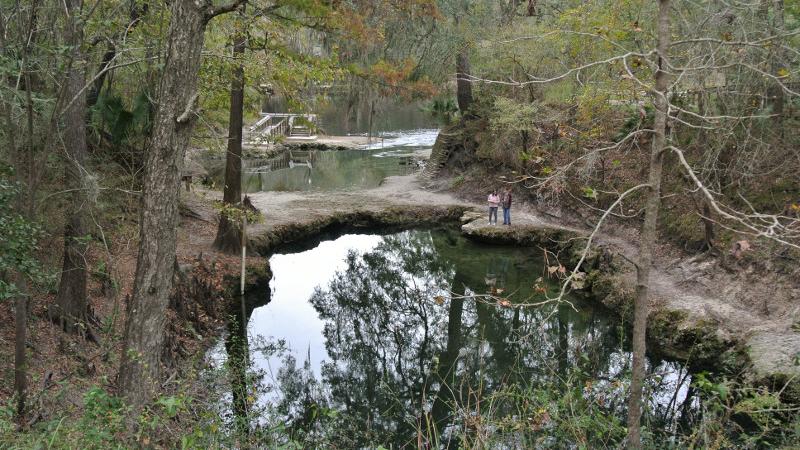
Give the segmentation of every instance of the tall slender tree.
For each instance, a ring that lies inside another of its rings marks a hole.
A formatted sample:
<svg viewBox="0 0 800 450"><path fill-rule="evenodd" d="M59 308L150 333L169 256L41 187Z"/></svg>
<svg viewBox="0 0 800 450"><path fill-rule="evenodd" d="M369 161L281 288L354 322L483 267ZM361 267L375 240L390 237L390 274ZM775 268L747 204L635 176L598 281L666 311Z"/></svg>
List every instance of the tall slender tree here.
<svg viewBox="0 0 800 450"><path fill-rule="evenodd" d="M36 57L35 53L36 33L40 11L43 7L39 1L24 3L15 3L7 15L0 16L0 52L6 61L16 61L14 68L16 72L6 78L10 83L4 82L1 93L5 150L14 169L12 178L22 189L15 193L16 200L14 207L19 214L13 214L13 220L4 220L4 225L17 225L34 222L36 189L41 173L36 163L37 149L34 123L37 115L32 90L36 71L32 62ZM28 337L27 328L29 309L29 275L24 268L31 264L22 264L18 258L25 247L11 240L14 245L9 249L4 249L3 256L17 263L9 273L0 273L3 277L11 280L14 287L15 335L14 358L14 390L17 418L21 425L25 423L28 384L27 380L28 364L27 345ZM3 238L10 237L4 233Z"/></svg>
<svg viewBox="0 0 800 450"><path fill-rule="evenodd" d="M53 311L53 317L65 331L72 333L80 332L86 324L88 305L86 289L87 273L85 258L87 243L83 238L88 233L84 218L87 205L87 196L85 183L87 146L86 134L87 130L85 122L87 101L84 87L86 83L86 63L82 49L84 35L81 14L83 4L82 0L66 0L64 10L64 44L70 48L72 57L69 62L64 97L69 104L64 112L63 135L65 162L65 186L70 192L71 199L64 231L64 252L61 279Z"/></svg>
<svg viewBox="0 0 800 450"><path fill-rule="evenodd" d="M472 84L469 80L470 70L469 54L468 53L469 49L466 46L458 51L456 58L457 99L459 109L462 114L466 114L470 107L473 101Z"/></svg>
<svg viewBox="0 0 800 450"><path fill-rule="evenodd" d="M469 109L473 101L472 84L469 78L471 74L469 55L469 46L465 39L458 49L456 55L456 94L458 107L462 115L465 115ZM461 10L456 12L455 20L456 28L463 22L462 14L465 16L469 14L469 1L462 1Z"/></svg>
<svg viewBox="0 0 800 450"><path fill-rule="evenodd" d="M23 276L18 274L16 278L17 289L20 290L15 297L15 345L14 368L14 391L16 399L16 413L17 417L21 422L24 418L26 410L27 388L27 357L26 353L27 327L27 307L28 299L26 295L27 291L27 284Z"/></svg>
<svg viewBox="0 0 800 450"><path fill-rule="evenodd" d="M639 259L637 263L636 295L634 309L632 377L628 400L628 436L627 445L629 449L638 449L642 448L640 419L642 412L642 397L645 374L646 342L646 332L649 303L650 274L657 237L657 222L661 200L661 184L664 154L667 148L667 121L669 104L667 96L668 80L667 57L671 39L670 20L670 0L658 0L657 30L657 40L656 49L658 60L654 89L655 118L653 130L653 139L651 144L647 199L645 207L645 217L640 234Z"/></svg>
<svg viewBox="0 0 800 450"><path fill-rule="evenodd" d="M123 350L118 383L119 391L136 410L148 402L157 391L159 384L161 359L169 295L172 288L176 251L180 181L184 156L197 115L198 89L198 76L206 26L215 16L238 9L246 0L236 0L218 7L206 1L174 0L171 5L171 15L164 66L157 93L158 103L145 164L139 238L139 250L132 297L128 303Z"/></svg>
<svg viewBox="0 0 800 450"><path fill-rule="evenodd" d="M244 93L244 68L241 61L234 67L231 80L230 97L229 128L227 146L225 172L225 181L223 193L223 204L228 207L240 204L242 189L241 185L242 173L242 140ZM243 244L241 230L238 224L223 212L220 216L220 221L214 245L219 250L232 253L240 251ZM246 44L246 33L244 19L240 17L236 24L236 30L233 37L233 58L236 62L244 55Z"/></svg>
<svg viewBox="0 0 800 450"><path fill-rule="evenodd" d="M786 38L784 37L785 31L784 0L772 0L773 14L772 27L774 36L778 36L775 40L775 54L772 58L772 73L784 79L788 74L786 52L783 45ZM773 111L778 121L783 120L784 112L785 96L783 86L776 86L772 89L773 105Z"/></svg>

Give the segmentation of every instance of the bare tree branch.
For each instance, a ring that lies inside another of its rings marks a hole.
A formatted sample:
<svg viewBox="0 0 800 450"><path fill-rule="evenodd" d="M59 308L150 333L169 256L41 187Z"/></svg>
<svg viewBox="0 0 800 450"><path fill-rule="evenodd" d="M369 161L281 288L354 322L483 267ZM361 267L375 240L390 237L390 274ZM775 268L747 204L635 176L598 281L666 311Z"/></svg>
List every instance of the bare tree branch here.
<svg viewBox="0 0 800 450"><path fill-rule="evenodd" d="M247 0L234 0L232 2L217 6L213 6L210 2L205 9L204 14L205 21L207 22L217 16L237 10L238 8L247 3Z"/></svg>
<svg viewBox="0 0 800 450"><path fill-rule="evenodd" d="M688 175L706 199L714 211L721 216L742 226L748 231L739 231L739 232L765 238L790 247L800 250L800 244L788 240L797 237L793 228L800 224L800 219L796 219L778 215L760 213L746 214L722 206L696 175L693 169L686 159L683 151L676 146L668 146L677 156ZM781 222L788 219L789 223Z"/></svg>

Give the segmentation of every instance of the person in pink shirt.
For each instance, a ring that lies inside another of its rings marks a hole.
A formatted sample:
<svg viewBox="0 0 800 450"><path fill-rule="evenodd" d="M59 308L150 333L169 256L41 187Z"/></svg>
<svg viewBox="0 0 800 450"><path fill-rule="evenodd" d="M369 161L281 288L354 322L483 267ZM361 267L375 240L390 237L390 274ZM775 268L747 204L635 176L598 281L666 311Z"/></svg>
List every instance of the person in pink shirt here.
<svg viewBox="0 0 800 450"><path fill-rule="evenodd" d="M489 206L489 225L497 224L497 217L498 209L500 202L500 198L495 188L489 195L487 199Z"/></svg>

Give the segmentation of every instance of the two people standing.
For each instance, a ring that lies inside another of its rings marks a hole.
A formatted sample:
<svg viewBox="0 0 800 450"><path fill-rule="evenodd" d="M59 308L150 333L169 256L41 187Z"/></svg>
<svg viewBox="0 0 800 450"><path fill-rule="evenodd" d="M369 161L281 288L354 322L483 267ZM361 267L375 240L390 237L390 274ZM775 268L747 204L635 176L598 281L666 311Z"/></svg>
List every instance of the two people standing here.
<svg viewBox="0 0 800 450"><path fill-rule="evenodd" d="M510 187L506 187L503 192L502 196L498 195L496 188L490 193L487 199L489 206L489 225L497 224L497 215L499 206L502 205L503 209L504 225L511 225L510 210L512 202L512 196Z"/></svg>

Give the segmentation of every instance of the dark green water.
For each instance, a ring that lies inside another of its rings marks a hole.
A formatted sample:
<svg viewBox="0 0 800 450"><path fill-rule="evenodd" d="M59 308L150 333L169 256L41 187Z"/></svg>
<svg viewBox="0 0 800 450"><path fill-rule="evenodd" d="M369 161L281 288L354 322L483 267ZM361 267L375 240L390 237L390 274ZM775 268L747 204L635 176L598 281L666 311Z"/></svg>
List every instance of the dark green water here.
<svg viewBox="0 0 800 450"><path fill-rule="evenodd" d="M256 167L246 170L243 175L243 187L246 192L277 191L299 191L351 189L364 189L378 187L387 176L411 174L421 169L417 162L421 156L412 156L417 152L430 150L438 134L436 129L399 131L386 135L369 148L352 150L330 151L318 151L310 167L305 165L268 170Z"/></svg>
<svg viewBox="0 0 800 450"><path fill-rule="evenodd" d="M545 442L560 447L554 435L559 425L557 415L564 398L574 398L575 408L584 407L602 423L593 432L601 440L622 429L630 356L622 331L605 311L573 296L568 303L516 308L513 304L540 301L558 290L558 282L545 279L546 270L540 249L490 246L469 242L456 230L414 230L388 235L346 235L304 252L272 255L270 262L274 276L260 306L249 312L248 334L257 401L251 412L251 422L280 442L287 434L307 448L417 447L420 442L441 446L455 445L461 437L487 432L488 443L499 448L531 448ZM663 429L675 429L682 413L694 401L687 389L692 378L676 363L651 359L647 422ZM524 422L527 413L536 424L528 429L505 429L499 424ZM504 307L494 299L482 297L492 291L513 305ZM545 405L526 411L537 401ZM470 422L481 419L482 427Z"/></svg>

